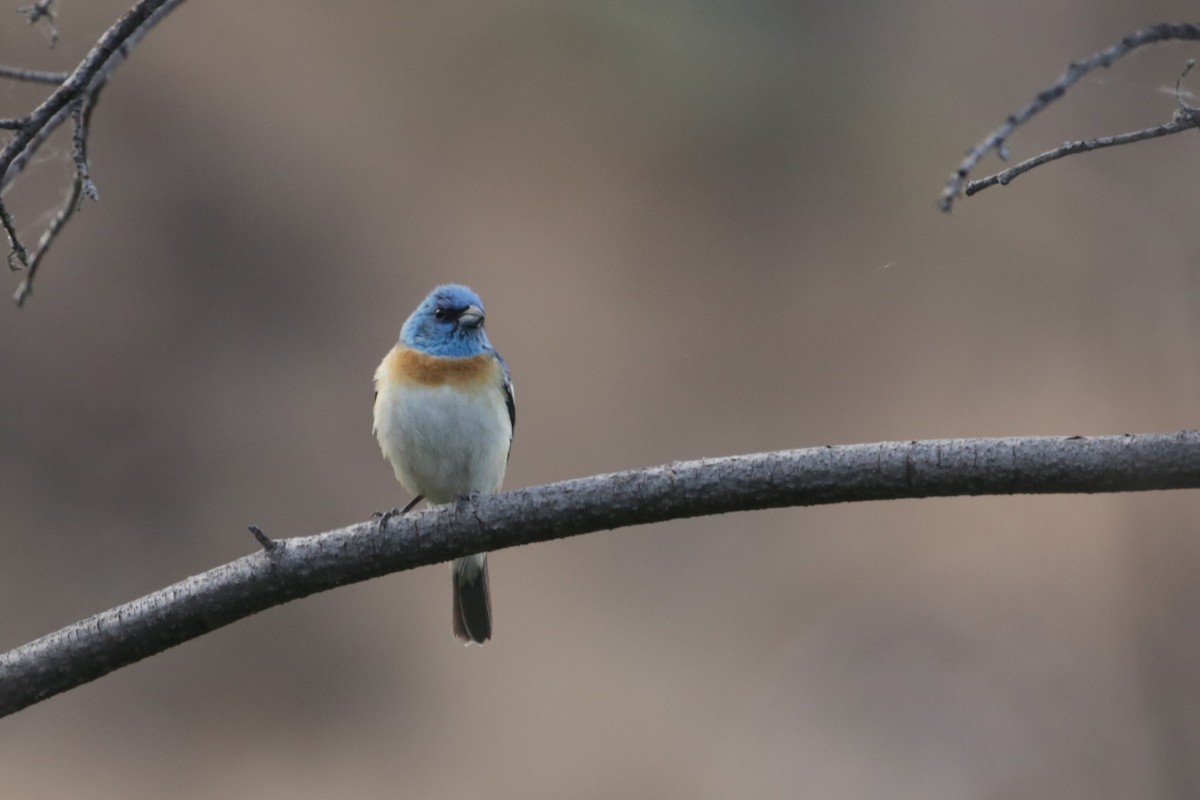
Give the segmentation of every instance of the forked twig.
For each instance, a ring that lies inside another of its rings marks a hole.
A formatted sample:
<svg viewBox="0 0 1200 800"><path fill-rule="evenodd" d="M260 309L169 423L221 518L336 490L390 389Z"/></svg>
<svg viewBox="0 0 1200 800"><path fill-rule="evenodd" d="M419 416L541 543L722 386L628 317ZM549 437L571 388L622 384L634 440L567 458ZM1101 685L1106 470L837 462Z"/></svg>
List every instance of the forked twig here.
<svg viewBox="0 0 1200 800"><path fill-rule="evenodd" d="M1039 165L1069 155L1176 133L1198 126L1195 113L1176 114L1173 120L1167 124L1121 135L1071 142L988 178L967 184L970 173L988 152L995 150L1002 160L1008 160L1007 140L1015 130L1064 94L1068 88L1094 69L1111 66L1118 59L1143 46L1171 40L1200 40L1200 23L1159 23L1133 33L1106 49L1074 63L1050 86L971 149L949 179L940 199L939 208L949 212L955 199L961 194L971 195L988 186L1007 183L1017 176ZM1191 108L1180 99L1181 107Z"/></svg>
<svg viewBox="0 0 1200 800"><path fill-rule="evenodd" d="M98 192L91 178L87 158L87 137L91 114L100 91L113 71L124 62L138 42L159 22L185 0L140 0L103 34L80 64L71 73L55 73L0 66L0 78L54 84L58 88L28 116L0 120L0 129L12 130L13 134L0 152L0 193L8 189L48 138L70 116L73 121L73 158L76 170L74 185L65 203L44 231L32 256L21 242L11 212L0 200L0 225L10 242L9 265L14 270L29 269L14 298L19 306L31 295L33 275L45 252L77 209L83 197L98 199ZM33 22L49 18L53 29L54 0L40 0L22 10Z"/></svg>
<svg viewBox="0 0 1200 800"><path fill-rule="evenodd" d="M38 0L34 5L18 7L17 11L28 15L30 25L34 25L42 19L47 19L49 27L50 46L54 48L58 39L58 32L55 22L57 15L53 7L56 0Z"/></svg>
<svg viewBox="0 0 1200 800"><path fill-rule="evenodd" d="M31 257L27 256L27 270L13 297L18 307L22 307L32 293L33 281L38 269L51 245L64 226L80 207L85 196L94 201L98 199L98 191L88 176L86 160L86 134L92 112L99 98L101 86L92 93L88 101L77 101L78 117L75 123L74 141L76 174L66 199L39 239L36 249Z"/></svg>

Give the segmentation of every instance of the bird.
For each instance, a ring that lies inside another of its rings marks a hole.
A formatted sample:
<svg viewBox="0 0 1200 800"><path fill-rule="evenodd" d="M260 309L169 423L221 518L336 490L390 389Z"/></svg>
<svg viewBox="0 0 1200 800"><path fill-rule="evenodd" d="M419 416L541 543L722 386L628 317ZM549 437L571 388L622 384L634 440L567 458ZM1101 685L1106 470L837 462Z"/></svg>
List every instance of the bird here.
<svg viewBox="0 0 1200 800"><path fill-rule="evenodd" d="M374 433L401 486L416 497L400 513L409 511L424 498L432 506L499 492L507 468L516 418L512 380L506 362L492 346L485 331L485 308L478 294L466 286L449 283L434 287L404 322L397 342L375 370ZM486 551L451 561L454 636L465 644L482 644L492 637L492 619Z"/></svg>

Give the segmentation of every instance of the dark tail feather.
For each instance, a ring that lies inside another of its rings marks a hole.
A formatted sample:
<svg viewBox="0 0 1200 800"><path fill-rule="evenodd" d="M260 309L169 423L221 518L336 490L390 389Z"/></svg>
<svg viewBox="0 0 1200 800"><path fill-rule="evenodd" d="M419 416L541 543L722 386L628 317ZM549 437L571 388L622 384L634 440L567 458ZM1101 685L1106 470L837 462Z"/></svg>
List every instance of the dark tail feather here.
<svg viewBox="0 0 1200 800"><path fill-rule="evenodd" d="M492 630L490 597L486 553L453 560L451 565L453 596L453 628L456 638L465 643L483 643L490 639Z"/></svg>

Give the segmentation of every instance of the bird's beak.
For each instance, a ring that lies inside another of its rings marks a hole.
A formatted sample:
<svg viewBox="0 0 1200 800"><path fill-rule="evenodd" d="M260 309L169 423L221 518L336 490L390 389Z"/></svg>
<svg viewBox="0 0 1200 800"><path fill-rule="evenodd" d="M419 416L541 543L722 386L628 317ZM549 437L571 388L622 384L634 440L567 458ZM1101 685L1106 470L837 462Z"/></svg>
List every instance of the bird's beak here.
<svg viewBox="0 0 1200 800"><path fill-rule="evenodd" d="M458 320L459 324L464 327L473 328L480 326L484 320L484 313L482 309L474 305L470 305L459 315Z"/></svg>

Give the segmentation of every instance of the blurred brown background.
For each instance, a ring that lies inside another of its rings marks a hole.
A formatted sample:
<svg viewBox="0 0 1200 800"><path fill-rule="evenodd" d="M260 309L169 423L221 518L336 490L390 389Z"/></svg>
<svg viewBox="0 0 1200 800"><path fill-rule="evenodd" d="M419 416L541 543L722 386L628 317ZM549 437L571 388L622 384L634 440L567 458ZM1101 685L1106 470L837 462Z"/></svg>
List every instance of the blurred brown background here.
<svg viewBox="0 0 1200 800"><path fill-rule="evenodd" d="M109 85L94 117L91 164L101 192L61 237L23 311L0 302L0 649L255 550L247 523L285 537L346 525L405 500L370 433L371 374L410 310L436 282L465 281L486 299L491 337L513 367L520 409L509 487L681 459L830 443L979 435L1122 433L1196 427L1200 384L1200 141L1194 134L1065 160L939 213L934 202L961 153L1078 59L1149 23L1195 18L1195 2L585 2L209 2L188 3L151 34ZM1195 492L1138 495L914 501L744 514L617 531L499 553L491 564L498 634L489 646L464 650L451 639L447 570L433 567L327 593L259 615L0 721L0 793L6 798L617 798L1174 798L1200 795L1200 540ZM1175 78L1198 46L1167 43L1089 78L1011 142L1019 159L1073 138L1122 132L1168 120ZM57 48L15 13L0 16L4 64L70 69L130 0L62 4ZM69 139L60 134L7 198L32 242L70 180ZM0 83L0 116L25 114L45 91Z"/></svg>

